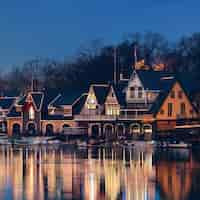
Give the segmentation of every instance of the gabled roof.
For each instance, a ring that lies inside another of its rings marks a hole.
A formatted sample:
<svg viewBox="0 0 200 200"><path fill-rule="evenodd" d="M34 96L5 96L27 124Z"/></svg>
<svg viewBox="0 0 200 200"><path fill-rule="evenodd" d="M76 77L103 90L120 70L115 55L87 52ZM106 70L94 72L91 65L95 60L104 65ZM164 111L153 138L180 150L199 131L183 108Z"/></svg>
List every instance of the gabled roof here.
<svg viewBox="0 0 200 200"><path fill-rule="evenodd" d="M124 91L123 93L123 90L125 86L124 84L120 84L120 83L116 85L113 85L113 88L119 104L122 106L125 106L126 104L126 95Z"/></svg>
<svg viewBox="0 0 200 200"><path fill-rule="evenodd" d="M32 92L28 93L30 94L34 104L37 110L41 110L44 97L44 93L42 92ZM23 106L25 103L28 95L23 96L20 100L19 98L19 101L17 103L17 105Z"/></svg>
<svg viewBox="0 0 200 200"><path fill-rule="evenodd" d="M73 114L77 115L78 113L79 115L84 105L87 98L88 94L84 93L86 94L83 94L76 100L72 106Z"/></svg>
<svg viewBox="0 0 200 200"><path fill-rule="evenodd" d="M175 83L176 82L178 81L174 79L170 79L172 80L164 80L161 85L163 85L159 87L162 87L162 92L159 93L159 95L154 102L149 111L149 113L156 115L159 112L160 108L164 102L172 88Z"/></svg>
<svg viewBox="0 0 200 200"><path fill-rule="evenodd" d="M149 113L156 115L159 111L162 105L172 89L175 83L178 82L181 86L186 95L190 101L191 102L191 100L186 91L184 87L181 83L181 82L175 79L170 79L166 80L162 80L161 83L162 93L161 91L159 95L152 106L149 111ZM197 111L193 104L191 103L191 104L196 112L197 112Z"/></svg>
<svg viewBox="0 0 200 200"><path fill-rule="evenodd" d="M65 106L66 105L70 105L74 102L76 98L73 96L73 97L69 95L67 96L60 94L50 103L50 106L57 107Z"/></svg>
<svg viewBox="0 0 200 200"><path fill-rule="evenodd" d="M15 102L16 98L14 97L2 97L4 98L0 98L0 106L2 109L6 109L6 110L10 109L14 102Z"/></svg>
<svg viewBox="0 0 200 200"><path fill-rule="evenodd" d="M100 105L104 104L105 101L109 91L110 87L110 85L104 84L106 85L101 84L97 85L99 84L95 85L92 85L95 95L97 99L97 101Z"/></svg>
<svg viewBox="0 0 200 200"><path fill-rule="evenodd" d="M80 95L85 91L78 89L80 90L71 90L67 89L69 90L61 91L58 93L57 94L53 100L49 103L49 106L55 107L59 107L58 108L63 106L72 105L79 96L80 98Z"/></svg>
<svg viewBox="0 0 200 200"><path fill-rule="evenodd" d="M42 105L44 96L45 95L41 92L32 92L31 95L37 110L41 110Z"/></svg>

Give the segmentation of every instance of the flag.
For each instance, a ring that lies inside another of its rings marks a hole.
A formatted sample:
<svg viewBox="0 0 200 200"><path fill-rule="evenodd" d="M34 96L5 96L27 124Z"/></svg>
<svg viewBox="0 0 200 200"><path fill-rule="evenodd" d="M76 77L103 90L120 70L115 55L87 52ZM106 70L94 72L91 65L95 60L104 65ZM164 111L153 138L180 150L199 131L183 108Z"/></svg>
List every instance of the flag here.
<svg viewBox="0 0 200 200"><path fill-rule="evenodd" d="M144 59L141 60L135 63L135 69L138 70L140 70L143 66L144 68L145 63Z"/></svg>

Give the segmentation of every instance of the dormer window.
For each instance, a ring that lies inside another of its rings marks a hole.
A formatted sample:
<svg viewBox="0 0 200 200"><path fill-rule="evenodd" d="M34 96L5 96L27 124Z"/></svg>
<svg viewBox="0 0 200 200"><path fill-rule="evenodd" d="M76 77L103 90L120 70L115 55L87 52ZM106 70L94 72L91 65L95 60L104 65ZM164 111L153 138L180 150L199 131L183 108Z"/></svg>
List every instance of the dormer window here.
<svg viewBox="0 0 200 200"><path fill-rule="evenodd" d="M33 108L33 107L32 105L29 109L29 120L34 120L35 118L35 112Z"/></svg>

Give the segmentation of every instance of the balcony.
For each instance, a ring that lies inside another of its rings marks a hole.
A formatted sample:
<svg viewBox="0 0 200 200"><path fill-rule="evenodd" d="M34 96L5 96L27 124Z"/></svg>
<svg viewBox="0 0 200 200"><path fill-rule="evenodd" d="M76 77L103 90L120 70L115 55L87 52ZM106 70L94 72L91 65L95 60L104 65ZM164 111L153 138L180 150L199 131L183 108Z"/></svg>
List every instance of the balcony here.
<svg viewBox="0 0 200 200"><path fill-rule="evenodd" d="M75 115L74 117L75 121L107 121L124 120L132 120L130 121L136 120L134 121L138 120L142 120L143 119L143 115L135 115L125 114L123 115L116 116L106 115Z"/></svg>
<svg viewBox="0 0 200 200"><path fill-rule="evenodd" d="M75 115L74 117L75 121L114 121L118 118L116 116L106 115Z"/></svg>

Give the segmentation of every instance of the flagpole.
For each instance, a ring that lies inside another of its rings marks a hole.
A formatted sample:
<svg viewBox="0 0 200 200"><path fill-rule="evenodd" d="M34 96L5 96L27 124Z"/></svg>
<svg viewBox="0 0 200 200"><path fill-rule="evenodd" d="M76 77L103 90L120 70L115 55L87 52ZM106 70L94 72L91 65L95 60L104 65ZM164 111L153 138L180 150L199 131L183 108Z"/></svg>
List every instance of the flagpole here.
<svg viewBox="0 0 200 200"><path fill-rule="evenodd" d="M117 82L117 49L118 48L114 47L114 82L115 86Z"/></svg>
<svg viewBox="0 0 200 200"><path fill-rule="evenodd" d="M135 43L134 45L134 71L136 69L137 59L137 48Z"/></svg>

